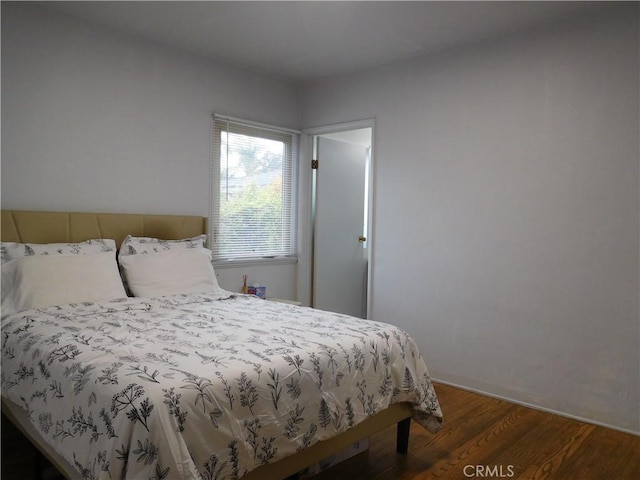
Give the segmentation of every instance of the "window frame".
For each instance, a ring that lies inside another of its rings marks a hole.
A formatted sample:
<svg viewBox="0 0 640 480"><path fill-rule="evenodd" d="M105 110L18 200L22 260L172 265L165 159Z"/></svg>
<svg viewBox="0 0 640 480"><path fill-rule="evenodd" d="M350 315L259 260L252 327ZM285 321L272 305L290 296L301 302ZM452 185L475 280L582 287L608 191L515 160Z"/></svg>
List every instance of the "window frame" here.
<svg viewBox="0 0 640 480"><path fill-rule="evenodd" d="M298 260L298 247L297 243L298 227L297 208L298 166L300 131L217 114L213 114L211 122L210 191L209 206L210 210L208 230L209 236L209 247L212 251L213 264L217 267L222 267L283 264L295 264ZM230 256L220 254L217 241L218 233L220 229L221 163L222 156L220 150L222 144L221 135L223 131L233 132L233 128L228 127L236 127L256 137L271 140L280 140L284 136L290 138L290 143L285 142L285 148L290 149L292 154L284 156L282 168L283 173L283 189L288 193L287 198L283 198L283 209L287 211L284 216L289 220L285 222L288 241L288 247L276 255ZM284 184L288 180L289 186Z"/></svg>

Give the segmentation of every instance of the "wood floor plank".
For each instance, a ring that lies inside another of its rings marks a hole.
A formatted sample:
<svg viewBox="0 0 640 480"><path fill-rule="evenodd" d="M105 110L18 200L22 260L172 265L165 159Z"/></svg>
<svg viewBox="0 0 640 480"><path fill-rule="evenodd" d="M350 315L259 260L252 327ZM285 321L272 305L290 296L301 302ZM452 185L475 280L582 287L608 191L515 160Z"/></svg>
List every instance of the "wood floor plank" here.
<svg viewBox="0 0 640 480"><path fill-rule="evenodd" d="M514 443L499 457L495 458L496 463L513 465L515 473L519 473L525 478L529 478L540 467L540 463L553 456L555 452L561 450L566 441L566 438L570 438L581 426L569 418L549 414L539 411L533 411L534 415L529 425L527 434Z"/></svg>
<svg viewBox="0 0 640 480"><path fill-rule="evenodd" d="M566 464L568 459L571 458L582 445L587 437L596 427L594 425L582 424L573 435L565 437L563 444L554 454L549 457L539 466L534 465L527 470L526 477L532 480L547 480L557 478L562 478L560 471Z"/></svg>
<svg viewBox="0 0 640 480"><path fill-rule="evenodd" d="M612 479L612 471L616 474L615 478L626 479L640 479L640 446L637 438L620 432L594 427L590 434L585 438L579 455L574 455L559 468L558 475L568 475L577 468L588 470L592 479Z"/></svg>

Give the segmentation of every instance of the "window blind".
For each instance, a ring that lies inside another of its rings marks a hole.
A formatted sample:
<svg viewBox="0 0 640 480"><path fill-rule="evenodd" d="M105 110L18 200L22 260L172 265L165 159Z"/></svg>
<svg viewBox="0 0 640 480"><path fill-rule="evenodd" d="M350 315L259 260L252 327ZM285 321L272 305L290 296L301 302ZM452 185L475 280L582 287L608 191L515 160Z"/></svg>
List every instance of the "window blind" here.
<svg viewBox="0 0 640 480"><path fill-rule="evenodd" d="M214 115L212 122L212 153L210 245L213 252L214 260L218 262L240 260L261 260L277 258L296 258L295 172L297 163L298 133L290 130Z"/></svg>

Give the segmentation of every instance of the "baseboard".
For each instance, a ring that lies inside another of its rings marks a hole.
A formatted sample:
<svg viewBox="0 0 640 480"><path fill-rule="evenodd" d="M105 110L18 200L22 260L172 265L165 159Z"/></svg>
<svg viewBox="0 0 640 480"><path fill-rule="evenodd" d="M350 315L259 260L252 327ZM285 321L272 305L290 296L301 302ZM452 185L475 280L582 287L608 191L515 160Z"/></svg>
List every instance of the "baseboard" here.
<svg viewBox="0 0 640 480"><path fill-rule="evenodd" d="M640 437L640 431L636 431L598 421L591 419L544 407L535 404L494 393L456 383L448 380L443 380L435 377L431 377L433 382L443 384L489 397L494 398L537 410L571 419L607 428Z"/></svg>

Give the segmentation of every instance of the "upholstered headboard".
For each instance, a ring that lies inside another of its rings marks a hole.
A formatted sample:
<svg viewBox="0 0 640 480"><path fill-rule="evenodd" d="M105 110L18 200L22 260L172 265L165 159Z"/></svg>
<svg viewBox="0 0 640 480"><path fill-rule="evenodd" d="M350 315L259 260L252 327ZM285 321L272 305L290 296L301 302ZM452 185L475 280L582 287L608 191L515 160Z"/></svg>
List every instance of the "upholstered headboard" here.
<svg viewBox="0 0 640 480"><path fill-rule="evenodd" d="M207 218L202 216L180 215L157 215L135 214L60 212L8 210L2 210L1 215L0 235L2 241L28 243L59 243L78 242L94 238L107 238L114 239L119 247L126 235L154 237L168 240L186 238L206 233L207 229Z"/></svg>

